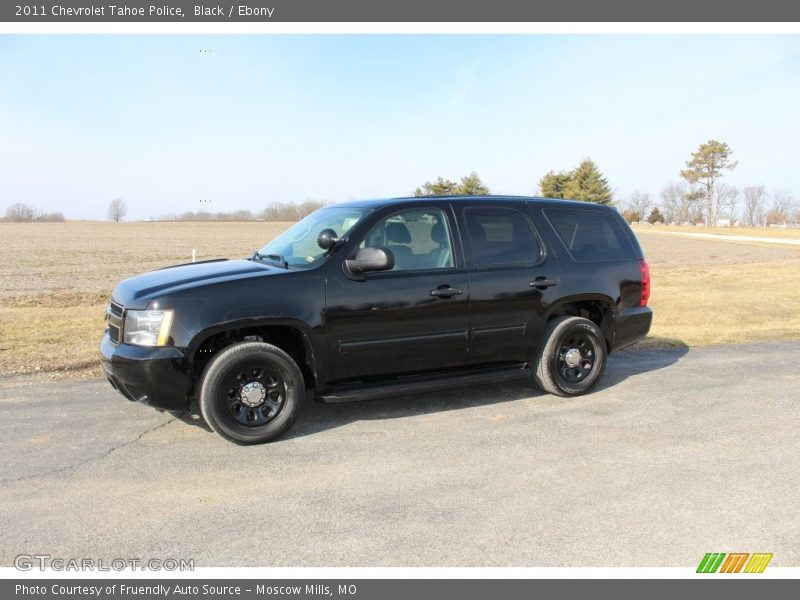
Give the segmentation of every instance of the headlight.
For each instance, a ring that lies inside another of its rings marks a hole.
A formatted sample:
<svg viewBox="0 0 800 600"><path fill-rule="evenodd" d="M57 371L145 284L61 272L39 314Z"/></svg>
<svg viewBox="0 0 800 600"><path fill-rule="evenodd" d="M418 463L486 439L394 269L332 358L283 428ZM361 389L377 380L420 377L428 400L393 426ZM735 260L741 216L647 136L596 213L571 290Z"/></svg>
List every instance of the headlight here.
<svg viewBox="0 0 800 600"><path fill-rule="evenodd" d="M142 346L163 346L167 343L173 318L173 310L150 310L146 311L130 310L126 313L124 332L124 343Z"/></svg>

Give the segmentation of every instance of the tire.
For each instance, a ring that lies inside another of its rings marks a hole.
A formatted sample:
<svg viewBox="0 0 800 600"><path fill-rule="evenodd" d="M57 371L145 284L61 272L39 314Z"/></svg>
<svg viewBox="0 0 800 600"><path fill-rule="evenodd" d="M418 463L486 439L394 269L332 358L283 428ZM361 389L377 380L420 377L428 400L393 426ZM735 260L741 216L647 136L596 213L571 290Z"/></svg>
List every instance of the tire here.
<svg viewBox="0 0 800 600"><path fill-rule="evenodd" d="M280 348L264 342L242 342L223 349L209 364L201 378L199 404L202 416L211 429L227 440L243 445L258 444L274 440L290 428L300 412L305 396L305 388L303 376L294 360Z"/></svg>
<svg viewBox="0 0 800 600"><path fill-rule="evenodd" d="M547 392L564 397L581 395L590 391L596 386L604 371L607 360L607 351L604 337L595 323L584 318L571 316L557 318L551 321L546 328L535 372L535 378L540 387Z"/></svg>

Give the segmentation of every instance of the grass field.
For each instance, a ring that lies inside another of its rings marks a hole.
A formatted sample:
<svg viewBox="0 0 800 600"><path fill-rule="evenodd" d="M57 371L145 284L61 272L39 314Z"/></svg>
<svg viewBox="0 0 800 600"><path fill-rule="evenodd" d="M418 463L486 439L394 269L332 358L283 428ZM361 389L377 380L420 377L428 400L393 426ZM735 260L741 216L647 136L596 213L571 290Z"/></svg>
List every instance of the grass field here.
<svg viewBox="0 0 800 600"><path fill-rule="evenodd" d="M104 327L103 315L112 290L118 281L144 271L174 264L189 262L194 248L197 260L219 257L245 257L286 228L288 223L249 222L243 223L148 223L66 222L62 223L0 223L0 283L0 374L14 373L78 371L82 374L98 374L97 345Z"/></svg>
<svg viewBox="0 0 800 600"><path fill-rule="evenodd" d="M751 228L743 227L713 227L709 228L692 226L657 225L653 226L643 225L644 226L634 225L634 230L638 232L651 230L660 231L682 233L694 233L713 234L727 236L741 236L796 239L800 239L800 228L775 228L755 227Z"/></svg>
<svg viewBox="0 0 800 600"><path fill-rule="evenodd" d="M98 374L96 350L104 326L103 317L110 293L119 280L150 269L190 261L193 247L199 259L247 256L286 227L286 223L142 223L68 222L20 224L0 223L0 373L4 374L39 372L57 376L92 376ZM637 231L650 263L653 279L651 303L656 315L650 338L643 343L647 346L700 345L800 337L800 248L656 235L642 228ZM738 230L750 236L756 230Z"/></svg>
<svg viewBox="0 0 800 600"><path fill-rule="evenodd" d="M677 343L691 346L769 340L800 338L800 246L779 247L739 242L712 241L650 234L639 231L638 236L650 263L653 286L650 304L656 314L650 337L641 345L655 347Z"/></svg>

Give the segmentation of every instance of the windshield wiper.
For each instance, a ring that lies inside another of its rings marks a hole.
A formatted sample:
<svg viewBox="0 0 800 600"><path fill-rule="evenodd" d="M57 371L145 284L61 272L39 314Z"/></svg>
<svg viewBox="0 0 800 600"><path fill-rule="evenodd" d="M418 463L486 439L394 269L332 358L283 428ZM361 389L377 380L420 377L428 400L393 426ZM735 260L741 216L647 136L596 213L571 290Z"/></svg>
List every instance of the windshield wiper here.
<svg viewBox="0 0 800 600"><path fill-rule="evenodd" d="M250 260L255 259L261 260L266 259L277 261L281 267L288 270L289 268L289 264L281 254L262 254L257 251L256 250Z"/></svg>

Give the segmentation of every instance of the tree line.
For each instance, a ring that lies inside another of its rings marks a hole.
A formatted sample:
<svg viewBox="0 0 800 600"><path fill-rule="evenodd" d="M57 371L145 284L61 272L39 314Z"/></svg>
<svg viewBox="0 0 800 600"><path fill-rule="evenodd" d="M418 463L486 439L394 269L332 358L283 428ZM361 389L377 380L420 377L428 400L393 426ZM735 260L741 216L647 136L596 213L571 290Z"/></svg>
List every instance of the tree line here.
<svg viewBox="0 0 800 600"><path fill-rule="evenodd" d="M634 191L629 198L620 203L623 215L629 222L644 221L659 223L702 225L738 225L747 227L800 224L800 206L788 190L778 190L770 193L764 185L752 185L739 189L720 181L725 174L738 166L738 161L732 160L732 151L728 144L712 139L698 147L679 174L682 180L674 181L666 185L655 200L648 192Z"/></svg>
<svg viewBox="0 0 800 600"><path fill-rule="evenodd" d="M308 200L298 203L286 202L274 203L259 211L241 210L214 212L202 210L163 215L159 217L151 217L149 221L297 221L330 202L322 200ZM28 204L17 203L7 208L4 220L11 222L53 222L65 220L63 213L47 213L35 209ZM118 222L125 220L128 212L127 205L122 199L118 198L110 201L107 212L107 220Z"/></svg>
<svg viewBox="0 0 800 600"><path fill-rule="evenodd" d="M12 222L63 222L65 218L62 212L46 212L42 209L38 209L23 203L15 203L8 207L5 214L5 220Z"/></svg>
<svg viewBox="0 0 800 600"><path fill-rule="evenodd" d="M331 203L325 200L306 200L300 203L284 202L274 203L257 212L245 209L232 211L211 212L202 210L198 211L187 211L182 213L162 216L157 218L153 218L149 220L168 221L293 221L298 221L313 212Z"/></svg>
<svg viewBox="0 0 800 600"><path fill-rule="evenodd" d="M622 214L628 222L639 222L698 225L703 225L709 222L714 225L754 227L763 227L779 225L800 225L800 207L791 193L787 190L768 191L764 185L747 186L740 189L723 184L717 187L715 202L711 206L711 216L709 221L707 201L683 182L673 182L666 185L655 198L649 192L635 191L622 204Z"/></svg>
<svg viewBox="0 0 800 600"><path fill-rule="evenodd" d="M732 151L728 144L712 139L698 147L678 172L680 179L669 183L661 190L656 198L648 192L636 190L626 199L615 198L615 193L595 162L586 157L572 170L548 171L538 181L539 195L546 198L575 200L615 206L629 222L640 222L703 225L737 225L749 227L779 225L800 225L800 204L788 190L768 191L764 185L753 185L739 189L721 181L725 174L737 167L739 161L732 160ZM417 188L415 195L483 195L491 192L474 171L458 183L440 178Z"/></svg>
<svg viewBox="0 0 800 600"><path fill-rule="evenodd" d="M679 171L680 179L669 183L654 197L650 192L635 190L628 198L619 199L595 162L586 157L572 170L548 171L537 182L541 197L574 200L615 206L628 222L640 222L701 225L739 225L743 226L800 225L800 205L789 191L779 190L770 192L762 185L752 185L739 189L720 180L739 165L732 158L733 153L728 144L712 139L697 148ZM329 203L324 200L307 200L300 203L285 202L272 204L260 211L240 210L226 212L190 211L150 219L170 221L296 221ZM413 196L490 195L490 189L474 171L456 181L439 177L414 189ZM7 209L5 220L18 222L49 221L64 221L63 213L47 213L18 202ZM123 200L115 199L109 204L107 218L113 221L122 221L127 214L127 206Z"/></svg>

